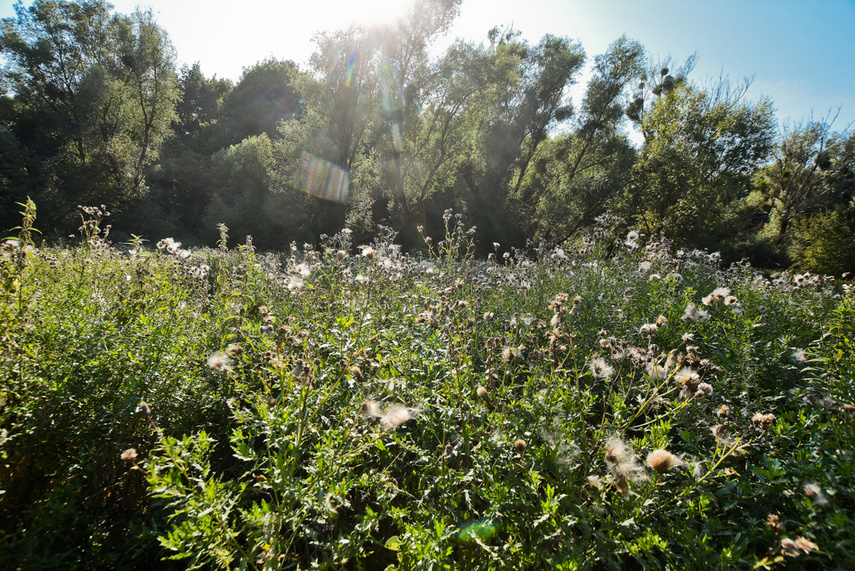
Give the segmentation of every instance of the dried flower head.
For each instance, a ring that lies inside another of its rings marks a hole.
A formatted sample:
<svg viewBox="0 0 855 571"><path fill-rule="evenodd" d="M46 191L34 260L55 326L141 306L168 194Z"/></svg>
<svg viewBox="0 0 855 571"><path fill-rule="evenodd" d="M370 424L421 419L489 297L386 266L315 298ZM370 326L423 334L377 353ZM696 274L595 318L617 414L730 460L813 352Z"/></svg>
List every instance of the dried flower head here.
<svg viewBox="0 0 855 571"><path fill-rule="evenodd" d="M610 436L606 443L605 459L607 468L618 478L635 482L640 482L647 479L647 475L642 465L639 463L637 455L631 446L627 445L617 434Z"/></svg>
<svg viewBox="0 0 855 571"><path fill-rule="evenodd" d="M664 449L659 449L651 452L647 457L647 462L658 474L663 474L672 468L681 464L683 462L676 456Z"/></svg>
<svg viewBox="0 0 855 571"><path fill-rule="evenodd" d="M765 430L771 427L772 424L776 417L771 413L766 414L756 413L752 416L752 423L757 426Z"/></svg>
<svg viewBox="0 0 855 571"><path fill-rule="evenodd" d="M782 528L779 520L779 516L775 514L769 514L767 519L770 529L777 535L781 534Z"/></svg>
<svg viewBox="0 0 855 571"><path fill-rule="evenodd" d="M517 439L514 443L514 447L518 454L521 455L526 451L527 445L526 441L522 439Z"/></svg>
<svg viewBox="0 0 855 571"><path fill-rule="evenodd" d="M614 368L610 365L601 357L596 357L589 362L589 367L594 377L604 379L610 378L614 373Z"/></svg>
<svg viewBox="0 0 855 571"><path fill-rule="evenodd" d="M380 426L385 430L392 430L400 426L408 421L417 417L419 410L409 408L399 405L392 405L387 410L379 419Z"/></svg>
<svg viewBox="0 0 855 571"><path fill-rule="evenodd" d="M137 457L137 451L133 448L129 448L122 453L120 457L123 461L129 463L135 461Z"/></svg>
<svg viewBox="0 0 855 571"><path fill-rule="evenodd" d="M828 504L828 500L819 484L813 482L805 485L804 490L805 495L815 504L819 506L823 506Z"/></svg>
<svg viewBox="0 0 855 571"><path fill-rule="evenodd" d="M711 396L713 392L713 387L707 383L703 382L698 384L695 394L696 396L700 396L707 397Z"/></svg>
<svg viewBox="0 0 855 571"><path fill-rule="evenodd" d="M218 352L211 355L207 358L207 363L209 367L215 370L228 372L232 369L232 363L230 358L223 352Z"/></svg>
<svg viewBox="0 0 855 571"><path fill-rule="evenodd" d="M369 399L362 402L360 409L361 415L368 421L373 424L379 421L382 416L381 408L377 402Z"/></svg>
<svg viewBox="0 0 855 571"><path fill-rule="evenodd" d="M797 557L803 554L808 554L819 547L815 543L801 536L793 540L789 538L785 538L781 540L780 548L784 555L791 557Z"/></svg>
<svg viewBox="0 0 855 571"><path fill-rule="evenodd" d="M658 329L658 325L655 323L644 323L640 328L640 333L650 336L654 335Z"/></svg>
<svg viewBox="0 0 855 571"><path fill-rule="evenodd" d="M476 394L491 408L493 408L494 404L486 388L482 386L478 386L476 390Z"/></svg>

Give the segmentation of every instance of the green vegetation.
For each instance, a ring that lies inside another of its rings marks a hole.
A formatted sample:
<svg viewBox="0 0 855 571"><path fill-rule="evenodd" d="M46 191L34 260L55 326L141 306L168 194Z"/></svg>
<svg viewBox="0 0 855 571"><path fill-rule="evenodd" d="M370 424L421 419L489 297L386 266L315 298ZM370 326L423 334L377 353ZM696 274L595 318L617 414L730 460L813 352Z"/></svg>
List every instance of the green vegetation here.
<svg viewBox="0 0 855 571"><path fill-rule="evenodd" d="M0 566L13 569L248 568L480 569L671 568L852 568L855 531L855 390L855 295L851 284L807 274L764 275L742 263L722 270L718 254L676 250L666 241L640 243L637 235L614 236L604 224L585 236L585 248L518 251L485 260L474 259L475 233L447 211L445 238L421 255L403 254L390 231L357 248L350 230L282 254L259 254L250 243L229 249L228 229L221 225L219 249L188 249L168 238L148 249L138 240L112 247L106 240L105 211L84 207L76 245L60 248L35 245L35 205L27 202L16 238L2 244L0 432Z"/></svg>
<svg viewBox="0 0 855 571"><path fill-rule="evenodd" d="M404 18L380 28L353 27L319 34L307 70L288 60L269 59L248 66L238 82L204 76L198 63L178 70L167 33L148 11L117 15L105 0L37 0L0 24L0 53L8 64L0 72L0 229L17 225L15 204L32 197L41 208L40 226L50 240L63 239L76 228L75 207L96 203L113 213L113 235L128 241L134 232L153 242L172 236L194 246L214 246L222 222L241 240L250 234L260 250L285 250L292 241L320 246L320 236L351 228L358 242L370 242L382 226L393 228L405 252L423 248L420 231L438 241L444 237L443 212L450 207L478 229L474 252L483 259L499 241L503 253L535 244L568 247L593 229L598 218L609 214L619 232L639 231L648 239L666 237L676 248L718 250L726 263L747 259L757 267L839 274L855 268L855 132L834 132L832 116L778 131L772 100L749 98L749 82L697 82L692 76L694 57L680 65L651 60L640 42L618 37L603 54L590 55L573 39L548 34L531 44L512 28L486 30L483 43L457 41L442 51L435 46L457 16L462 0L419 0ZM591 73L579 102L567 96L590 62Z"/></svg>
<svg viewBox="0 0 855 571"><path fill-rule="evenodd" d="M168 37L146 10L121 16L102 0L37 0L0 24L0 52L9 64L0 73L0 228L12 228L0 244L0 567L12 569L460 569L855 568L855 351L855 292L855 133L833 131L829 118L777 133L771 100L748 101L748 83L701 85L690 78L693 63L650 62L641 44L623 36L595 58L583 99L575 106L565 97L588 61L582 45L550 34L531 45L512 29L486 31L486 43L456 42L441 54L431 48L457 15L461 0L419 1L405 19L383 29L354 28L321 34L308 70L274 58L247 68L238 83L203 76L198 64L177 71Z"/></svg>

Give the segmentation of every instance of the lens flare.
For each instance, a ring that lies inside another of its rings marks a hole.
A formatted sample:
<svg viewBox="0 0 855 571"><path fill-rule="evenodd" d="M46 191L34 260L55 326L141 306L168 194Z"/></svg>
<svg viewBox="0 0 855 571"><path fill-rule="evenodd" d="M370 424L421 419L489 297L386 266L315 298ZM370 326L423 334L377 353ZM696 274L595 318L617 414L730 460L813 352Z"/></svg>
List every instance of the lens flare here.
<svg viewBox="0 0 855 571"><path fill-rule="evenodd" d="M343 203L347 201L349 181L349 172L331 162L312 155L305 151L302 156L302 188L304 192L325 200Z"/></svg>
<svg viewBox="0 0 855 571"><path fill-rule="evenodd" d="M354 75L356 60L356 52L355 50L351 52L347 71L345 81L345 85L348 89L351 86Z"/></svg>

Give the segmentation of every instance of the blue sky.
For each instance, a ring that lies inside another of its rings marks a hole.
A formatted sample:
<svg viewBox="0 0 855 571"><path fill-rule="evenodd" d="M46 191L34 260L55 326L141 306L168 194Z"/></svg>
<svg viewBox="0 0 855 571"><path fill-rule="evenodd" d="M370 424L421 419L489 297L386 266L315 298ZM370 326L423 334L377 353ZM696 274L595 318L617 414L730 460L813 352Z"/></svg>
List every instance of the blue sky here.
<svg viewBox="0 0 855 571"><path fill-rule="evenodd" d="M697 51L698 59L692 77L698 81L715 80L723 74L734 81L751 76L754 82L747 95L750 100L764 95L773 99L780 123L794 125L812 118L820 119L842 107L834 128L842 130L855 120L855 0L648 0L463 0L461 14L444 42L460 37L483 42L490 27L511 25L533 43L546 33L571 37L581 43L591 59L622 34L641 42L654 60L670 56L678 64ZM176 47L179 64L199 61L205 74L238 80L243 68L271 56L305 64L313 49L311 38L316 32L344 27L354 20L366 23L394 16L402 0L227 0L113 0L117 12L131 13L137 5L151 6ZM14 16L13 0L0 0L0 17Z"/></svg>

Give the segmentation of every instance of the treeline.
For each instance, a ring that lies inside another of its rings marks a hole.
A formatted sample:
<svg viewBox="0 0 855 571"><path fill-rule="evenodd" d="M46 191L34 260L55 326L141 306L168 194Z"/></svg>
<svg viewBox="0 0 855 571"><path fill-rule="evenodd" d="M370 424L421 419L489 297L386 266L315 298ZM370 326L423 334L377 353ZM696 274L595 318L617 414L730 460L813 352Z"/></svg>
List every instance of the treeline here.
<svg viewBox="0 0 855 571"><path fill-rule="evenodd" d="M9 63L0 76L0 109L2 228L18 224L16 203L32 196L39 208L39 227L50 235L65 236L79 226L78 205L107 205L117 236L136 234L153 241L170 235L191 243L213 245L224 223L233 239L251 235L256 248L284 249L293 241L312 242L347 225L359 240L370 240L382 226L394 229L405 248L421 245L420 233L442 239L444 211L451 208L475 227L482 252L540 243L558 244L581 239L591 228L607 224L620 234L634 229L649 237L664 235L680 247L719 250L728 259L748 258L761 267L796 267L830 274L855 269L855 133L832 131L833 120L812 121L779 134L771 101L747 99L748 82L734 85L725 80L704 84L691 80L692 59L677 69L668 62L652 63L641 44L623 36L595 59L582 101L569 103L567 89L579 80L587 57L581 44L549 34L532 46L512 30L491 29L480 45L459 40L437 56L432 49L458 13L461 0L421 0L397 24L377 29L354 28L318 35L308 70L289 61L270 59L245 69L238 83L203 76L198 64L178 70L168 37L149 10L117 15L104 0L36 0L30 8L16 4L16 17L1 21L0 50ZM643 135L641 145L628 139L630 126Z"/></svg>

